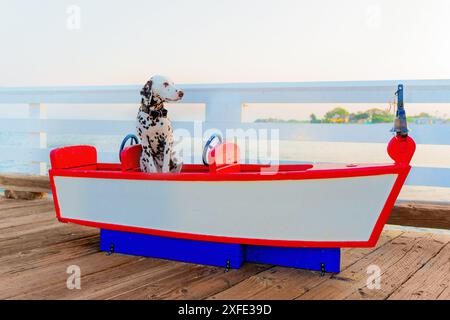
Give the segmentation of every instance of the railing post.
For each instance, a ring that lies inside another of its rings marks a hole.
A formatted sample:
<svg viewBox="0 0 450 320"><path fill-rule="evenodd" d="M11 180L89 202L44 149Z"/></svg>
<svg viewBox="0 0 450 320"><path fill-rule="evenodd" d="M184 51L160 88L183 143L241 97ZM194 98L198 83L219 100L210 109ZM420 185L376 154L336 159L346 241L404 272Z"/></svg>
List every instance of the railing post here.
<svg viewBox="0 0 450 320"><path fill-rule="evenodd" d="M47 119L47 110L45 105L40 103L29 103L29 117L38 121L41 119ZM30 147L34 148L47 149L47 133L43 132L32 132L30 139ZM47 174L47 166L46 162L32 161L33 166L36 166L33 169L34 173L37 173L43 175Z"/></svg>

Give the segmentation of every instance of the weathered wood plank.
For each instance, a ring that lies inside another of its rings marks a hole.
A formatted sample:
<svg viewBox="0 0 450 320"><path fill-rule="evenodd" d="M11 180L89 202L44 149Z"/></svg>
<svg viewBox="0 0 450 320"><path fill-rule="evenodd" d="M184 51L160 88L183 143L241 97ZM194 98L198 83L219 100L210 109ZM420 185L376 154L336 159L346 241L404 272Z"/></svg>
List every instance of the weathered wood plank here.
<svg viewBox="0 0 450 320"><path fill-rule="evenodd" d="M210 267L156 259L143 258L139 261L99 272L83 277L82 282L82 290L68 290L60 284L46 288L38 293L25 294L14 298L51 298L56 296L62 299L174 299L199 298L210 292L215 292L225 286L229 286L242 278L259 271L262 266L249 264L238 270L233 270L227 273L223 273L223 268Z"/></svg>
<svg viewBox="0 0 450 320"><path fill-rule="evenodd" d="M107 256L103 253L96 253L58 262L47 266L29 270L15 274L0 275L0 299L5 299L12 298L19 295L31 292L39 292L44 288L58 283L63 286L66 286L66 282L68 277L67 268L72 265L80 266L81 276L109 269L131 262L140 258L130 256L118 255Z"/></svg>
<svg viewBox="0 0 450 320"><path fill-rule="evenodd" d="M382 274L388 270L395 274L388 277L391 281L398 281L392 284L393 288L391 288L391 282L384 286L385 292L380 291L380 296L385 298L404 282L408 277L403 278L398 274L401 270L394 268L397 263L400 267L403 259L411 261L418 260L418 263L409 267L413 269L410 273L414 273L421 266L420 262L425 263L442 247L443 243L439 243L431 241L434 245L428 250L430 243L430 234L421 233L412 233L414 234L404 233L404 234L376 250L342 272L338 275L334 276L297 298L298 299L334 299L332 300L350 298L358 289L363 288L367 285L368 276L367 271L369 266L375 266L379 268ZM367 289L363 294L369 294ZM410 258L406 259L409 253ZM425 254L425 258L420 256ZM407 269L404 273L408 274Z"/></svg>
<svg viewBox="0 0 450 320"><path fill-rule="evenodd" d="M0 197L0 219L3 217L6 210L17 208L30 208L43 204L48 204L53 206L53 201L49 199L38 199L30 201L26 201L13 199L6 199L5 197L1 196ZM26 214L26 210L21 211L25 214Z"/></svg>
<svg viewBox="0 0 450 320"><path fill-rule="evenodd" d="M68 290L64 283L55 283L36 292L29 292L15 296L15 299L135 299L173 299L200 298L210 293L214 293L224 287L228 287L237 281L261 270L263 266L250 264L246 265L241 270L233 270L227 273L223 273L223 268L219 268L188 264L158 259L143 258L114 268L102 270L82 277L82 290Z"/></svg>
<svg viewBox="0 0 450 320"><path fill-rule="evenodd" d="M273 268L250 277L227 290L221 292L210 297L209 299L293 299L310 290L332 276L330 273L322 277L319 272L310 271L298 269L279 267L273 267ZM376 251L381 247L400 236L403 232L395 231L384 232L375 248L357 249L348 249L343 252L342 263L342 270L347 268L370 253Z"/></svg>
<svg viewBox="0 0 450 320"><path fill-rule="evenodd" d="M30 203L30 205L22 206L11 204L5 207L0 207L0 221L4 221L22 217L33 216L39 216L43 215L55 217L54 208L53 202L45 200L44 201L40 200L35 200L33 201L22 201L20 202ZM0 205L2 203L0 200Z"/></svg>
<svg viewBox="0 0 450 320"><path fill-rule="evenodd" d="M437 298L437 300L450 300L450 281L447 276L445 283L439 285L445 287L443 291L441 292ZM447 272L447 274L448 276L450 272Z"/></svg>
<svg viewBox="0 0 450 320"><path fill-rule="evenodd" d="M234 270L224 273L222 269L203 278L194 279L193 281L186 281L177 286L163 290L153 295L153 298L160 299L178 300L185 299L202 299L218 293L229 288L254 275L269 269L273 266L268 265L254 264L245 264L238 270Z"/></svg>
<svg viewBox="0 0 450 320"><path fill-rule="evenodd" d="M43 192L51 192L50 182L48 176L33 175L14 173L0 173L0 187L9 190L20 191Z"/></svg>
<svg viewBox="0 0 450 320"><path fill-rule="evenodd" d="M341 249L341 270L347 269L351 265L360 260L372 252L378 249L394 239L395 239L402 235L404 231L394 230L384 230L380 236L379 240L374 248L345 248Z"/></svg>
<svg viewBox="0 0 450 320"><path fill-rule="evenodd" d="M227 290L218 293L208 298L213 300L252 299L269 299L273 300L288 299L292 299L324 280L317 272L281 267L274 267L266 271L251 277L243 281ZM329 278L329 275L324 276Z"/></svg>
<svg viewBox="0 0 450 320"><path fill-rule="evenodd" d="M391 224L409 226L431 228L450 229L450 204L446 205L442 205L423 203L400 203L395 205L389 218L387 223Z"/></svg>
<svg viewBox="0 0 450 320"><path fill-rule="evenodd" d="M192 264L187 264L171 261L168 265L155 272L147 273L140 283L139 283L134 279L130 281L126 281L116 286L112 290L109 288L90 297L96 299L120 299L154 299L153 294L164 288L169 288L172 286L176 286L179 282L187 279L191 279L203 276L209 267Z"/></svg>
<svg viewBox="0 0 450 320"><path fill-rule="evenodd" d="M224 272L224 269L219 267L201 266L204 271L198 272L194 277L190 274L185 274L176 281L169 284L165 282L142 286L136 289L114 297L120 299L140 299L144 298L153 299L168 299L172 300L179 299L202 299L213 294L220 292L247 278L270 268L270 265L250 264L246 264L237 270L231 270L228 272Z"/></svg>
<svg viewBox="0 0 450 320"><path fill-rule="evenodd" d="M151 282L166 273L171 273L174 267L172 262L166 260L143 258L136 257L126 263L100 270L87 274L82 273L80 290L69 290L64 282L56 282L43 288L38 291L27 292L13 297L16 299L97 299L106 293L111 294L121 292L122 288L127 288L126 285L131 281L136 287L144 283ZM105 255L101 259L108 259L110 256Z"/></svg>
<svg viewBox="0 0 450 320"><path fill-rule="evenodd" d="M72 240L94 235L98 235L98 230L93 228L83 227L71 224L63 224L55 221L52 228L50 227L45 230L33 230L28 233L18 236L10 235L10 238L0 241L0 257L41 247L45 247L54 244L61 243Z"/></svg>
<svg viewBox="0 0 450 320"><path fill-rule="evenodd" d="M6 218L0 219L0 233L7 232L9 228L12 228L31 224L30 228L33 228L35 223L44 222L55 222L56 218L54 214L53 209L47 206L36 206L36 207L28 209L29 214L19 215L14 215ZM18 211L17 209L14 210Z"/></svg>
<svg viewBox="0 0 450 320"><path fill-rule="evenodd" d="M0 274L17 273L41 267L55 263L93 253L99 252L99 248L98 244L99 240L99 235L95 235L53 244L43 247L34 248L30 250L23 250L15 252L0 258Z"/></svg>
<svg viewBox="0 0 450 320"><path fill-rule="evenodd" d="M450 299L450 243L447 243L437 255L436 255L416 273L412 276L397 290L388 298L393 300L406 299Z"/></svg>
<svg viewBox="0 0 450 320"><path fill-rule="evenodd" d="M139 287L128 290L117 295L107 298L110 299L158 299L158 292L165 291L178 286L195 281L197 279L206 277L218 273L219 271L223 273L223 268L200 265L192 264L184 264L177 267L173 272L162 279L160 278L155 279L152 283L141 284Z"/></svg>
<svg viewBox="0 0 450 320"><path fill-rule="evenodd" d="M210 267L199 265L163 260L159 261L166 261L166 264L160 266L155 269L146 271L142 273L135 273L129 269L126 270L128 277L110 285L106 286L94 293L88 296L91 299L152 299L152 293L162 287L168 287L175 286L181 281L186 279L200 277L206 273ZM154 260L152 259L144 259L147 260Z"/></svg>
<svg viewBox="0 0 450 320"><path fill-rule="evenodd" d="M365 299L376 300L386 299L406 281L412 276L421 268L430 261L431 258L435 256L450 239L450 236L435 234L427 234L422 237L415 238L414 246L407 252L396 263L385 270L381 270L380 283L379 288L369 288L363 280L359 283L352 283L352 288L360 287L356 290L351 294L344 298L346 299ZM368 276L366 273L366 281Z"/></svg>
<svg viewBox="0 0 450 320"><path fill-rule="evenodd" d="M3 241L15 238L23 237L31 233L40 232L45 233L45 231L53 229L59 227L57 219L46 218L42 221L38 221L32 224L25 224L17 225L10 227L2 229L0 233L0 245Z"/></svg>

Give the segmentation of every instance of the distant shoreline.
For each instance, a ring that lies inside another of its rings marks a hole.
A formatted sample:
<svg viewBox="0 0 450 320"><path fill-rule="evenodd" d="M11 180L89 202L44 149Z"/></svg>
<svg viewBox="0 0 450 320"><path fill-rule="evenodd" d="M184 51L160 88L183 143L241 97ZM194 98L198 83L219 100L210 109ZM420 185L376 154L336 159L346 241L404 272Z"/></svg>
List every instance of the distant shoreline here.
<svg viewBox="0 0 450 320"><path fill-rule="evenodd" d="M310 120L306 120L288 119L288 120L276 118L259 118L254 121L256 123L281 123L304 124L311 123L318 124L316 123L343 124L370 124L389 123L393 123L394 119L394 114L389 111L391 110L385 110L378 108L373 108L363 111L352 113L341 107L337 107L327 112L326 112L323 118L318 118L313 112L310 116ZM409 116L407 118L408 123L421 124L450 124L450 119L441 117L433 116L425 112L421 112L419 115Z"/></svg>

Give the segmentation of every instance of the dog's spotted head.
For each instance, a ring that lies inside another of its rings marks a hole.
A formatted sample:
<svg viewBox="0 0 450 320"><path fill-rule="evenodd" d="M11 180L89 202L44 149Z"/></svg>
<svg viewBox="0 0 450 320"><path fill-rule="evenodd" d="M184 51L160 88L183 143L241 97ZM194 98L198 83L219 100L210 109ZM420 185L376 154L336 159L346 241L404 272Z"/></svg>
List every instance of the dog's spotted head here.
<svg viewBox="0 0 450 320"><path fill-rule="evenodd" d="M182 90L178 89L170 79L164 76L156 75L151 77L149 81L145 84L140 93L144 104L149 105L154 104L152 103L159 104L165 102L174 102L178 101L182 98L184 94Z"/></svg>

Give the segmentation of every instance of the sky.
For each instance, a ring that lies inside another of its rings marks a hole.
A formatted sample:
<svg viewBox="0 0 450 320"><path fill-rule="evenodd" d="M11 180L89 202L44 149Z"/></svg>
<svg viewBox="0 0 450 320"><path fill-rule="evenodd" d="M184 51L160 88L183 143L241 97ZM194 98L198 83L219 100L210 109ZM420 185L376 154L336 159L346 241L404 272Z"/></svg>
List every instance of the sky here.
<svg viewBox="0 0 450 320"><path fill-rule="evenodd" d="M268 82L415 79L450 79L450 0L245 0L134 0L123 1L111 0L38 0L0 0L0 86L30 86L135 84L144 83L151 74L166 74L179 83Z"/></svg>
<svg viewBox="0 0 450 320"><path fill-rule="evenodd" d="M0 0L0 38L2 42L0 53L0 86L103 84L131 84L144 82L149 75L156 73L167 74L180 83L215 82L231 82L414 79L449 78L450 74L450 0L340 0L318 0L314 1L296 0L134 0L124 1L102 0L89 1L63 0ZM74 5L79 8L79 29L74 23Z"/></svg>

